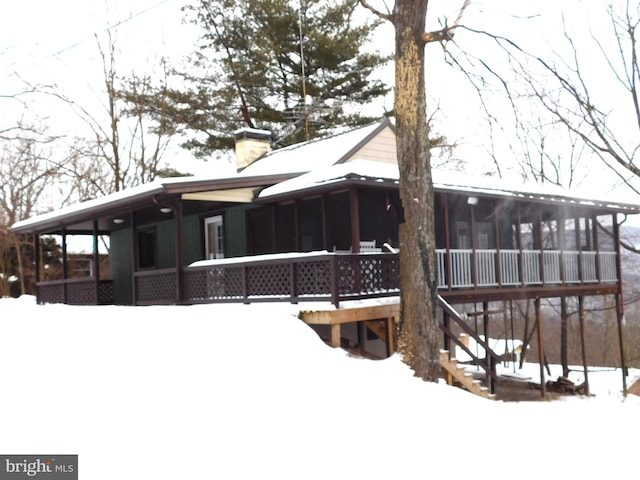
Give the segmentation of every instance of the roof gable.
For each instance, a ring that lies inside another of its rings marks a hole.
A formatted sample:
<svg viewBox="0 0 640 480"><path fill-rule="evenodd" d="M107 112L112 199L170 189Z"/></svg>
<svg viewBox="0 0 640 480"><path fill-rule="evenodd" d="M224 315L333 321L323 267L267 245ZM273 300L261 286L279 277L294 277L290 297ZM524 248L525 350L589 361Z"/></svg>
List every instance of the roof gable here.
<svg viewBox="0 0 640 480"><path fill-rule="evenodd" d="M391 122L386 118L377 122L327 137L311 140L269 152L243 170L240 175L293 174L300 174L342 163L347 162L354 158L391 163L396 163L395 134Z"/></svg>

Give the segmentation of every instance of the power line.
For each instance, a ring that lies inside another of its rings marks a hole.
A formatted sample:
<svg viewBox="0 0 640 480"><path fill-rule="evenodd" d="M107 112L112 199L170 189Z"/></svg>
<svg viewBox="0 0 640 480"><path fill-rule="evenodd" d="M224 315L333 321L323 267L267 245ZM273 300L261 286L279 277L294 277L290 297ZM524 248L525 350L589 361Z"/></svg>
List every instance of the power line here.
<svg viewBox="0 0 640 480"><path fill-rule="evenodd" d="M158 3L151 6L137 13L133 14L126 18L106 27L101 33L108 32L140 16L147 13L164 4L172 0L163 0ZM45 60L57 56L82 44L92 39L94 37L87 37L53 54L49 57L45 57L44 61Z"/></svg>
<svg viewBox="0 0 640 480"><path fill-rule="evenodd" d="M105 27L100 33L108 32L121 26L171 1L173 0L163 0L125 18ZM42 58L29 65L29 68L34 67L50 59L59 57L61 55L81 45L94 38L93 36L89 36L71 44L64 48ZM15 71L4 76L5 78L14 75Z"/></svg>

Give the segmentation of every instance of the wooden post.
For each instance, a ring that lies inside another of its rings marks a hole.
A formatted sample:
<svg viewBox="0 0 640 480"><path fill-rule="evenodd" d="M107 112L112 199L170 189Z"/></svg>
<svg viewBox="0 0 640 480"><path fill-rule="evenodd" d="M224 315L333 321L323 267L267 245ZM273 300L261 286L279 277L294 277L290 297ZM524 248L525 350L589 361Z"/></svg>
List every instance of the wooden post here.
<svg viewBox="0 0 640 480"><path fill-rule="evenodd" d="M357 191L355 187L350 189L350 216L351 220L352 252L355 253L360 253L360 242L361 238L360 233L359 210L359 201Z"/></svg>
<svg viewBox="0 0 640 480"><path fill-rule="evenodd" d="M543 336L543 331L541 315L541 302L539 297L536 297L534 301L535 309L535 314L538 333L539 362L540 368L540 380L541 394L543 398L546 396L546 391L544 367L545 358Z"/></svg>
<svg viewBox="0 0 640 480"><path fill-rule="evenodd" d="M66 304L68 303L68 285L66 281L68 277L68 270L67 247L67 237L66 230L63 226L61 233L62 241L62 277L64 281L63 284L63 303Z"/></svg>
<svg viewBox="0 0 640 480"><path fill-rule="evenodd" d="M449 196L444 194L445 224L446 255L447 277L447 289L452 291L452 277L453 279L451 256L451 233L450 229Z"/></svg>
<svg viewBox="0 0 640 480"><path fill-rule="evenodd" d="M35 288L36 300L39 305L41 303L39 298L38 285L41 279L41 258L40 237L38 234L34 234L33 238L34 260ZM28 292L22 291L23 294ZM27 285L23 283L23 285Z"/></svg>
<svg viewBox="0 0 640 480"><path fill-rule="evenodd" d="M340 348L341 346L341 324L339 323L333 323L335 324L331 324L331 345L336 348Z"/></svg>
<svg viewBox="0 0 640 480"><path fill-rule="evenodd" d="M395 318L392 316L386 318L386 329L387 337L386 348L386 352L388 357L392 356L395 352Z"/></svg>
<svg viewBox="0 0 640 480"><path fill-rule="evenodd" d="M584 371L585 385L585 391L586 395L589 395L588 368L586 353L585 325L584 306L584 296L578 297L579 305L579 315L580 331L581 339L582 359Z"/></svg>
<svg viewBox="0 0 640 480"><path fill-rule="evenodd" d="M175 258L175 276L176 288L175 292L176 298L176 303L180 304L183 299L183 273L184 255L183 246L184 242L183 229L183 204L181 200L177 200L177 205L172 207L174 220Z"/></svg>
<svg viewBox="0 0 640 480"><path fill-rule="evenodd" d="M365 350L366 329L365 324L363 321L357 321L356 324L357 335L358 347L361 354L364 354Z"/></svg>
<svg viewBox="0 0 640 480"><path fill-rule="evenodd" d="M622 271L620 245L620 236L619 225L615 213L613 216L613 225L614 243L616 254L616 266L618 281L618 289L619 293L615 296L616 302L616 308L618 332L621 364L622 374L623 392L625 396L627 392L627 382L626 384L627 368L626 363L623 333L624 317L624 307L622 283Z"/></svg>
<svg viewBox="0 0 640 480"><path fill-rule="evenodd" d="M92 258L94 278L95 282L95 304L98 305L100 304L100 259L99 255L98 234L98 221L94 219L93 226L93 230L92 234L93 242L93 254Z"/></svg>
<svg viewBox="0 0 640 480"><path fill-rule="evenodd" d="M617 321L619 342L620 350L620 357L622 374L623 394L626 395L627 391L627 384L626 382L627 370L623 337L623 329L624 317L622 301L622 294L615 295L616 303Z"/></svg>

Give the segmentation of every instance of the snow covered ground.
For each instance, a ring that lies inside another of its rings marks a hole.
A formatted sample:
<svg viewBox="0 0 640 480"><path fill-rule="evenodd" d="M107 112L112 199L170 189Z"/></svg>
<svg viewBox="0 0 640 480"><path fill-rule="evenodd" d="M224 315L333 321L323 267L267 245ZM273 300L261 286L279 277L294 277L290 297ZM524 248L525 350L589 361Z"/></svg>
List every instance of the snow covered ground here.
<svg viewBox="0 0 640 480"><path fill-rule="evenodd" d="M219 305L137 307L80 307L57 305L37 306L33 298L0 299L0 454L79 454L79 479L305 479L556 478L636 478L640 413L640 396L622 397L620 372L598 372L590 376L594 398L571 397L558 401L508 403L485 400L450 386L420 382L397 356L381 361L354 359L343 351L329 348L297 318L297 307L287 304ZM640 372L632 371L631 382Z"/></svg>

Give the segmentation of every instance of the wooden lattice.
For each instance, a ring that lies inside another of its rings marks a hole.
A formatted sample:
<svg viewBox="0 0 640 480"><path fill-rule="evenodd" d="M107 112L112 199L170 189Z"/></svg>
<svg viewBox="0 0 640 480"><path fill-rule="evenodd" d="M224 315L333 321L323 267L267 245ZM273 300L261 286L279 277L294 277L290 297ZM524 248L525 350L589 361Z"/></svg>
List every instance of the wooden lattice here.
<svg viewBox="0 0 640 480"><path fill-rule="evenodd" d="M295 263L296 293L299 296L305 295L308 296L327 295L331 293L331 268L328 260L318 260L316 261L299 262Z"/></svg>
<svg viewBox="0 0 640 480"><path fill-rule="evenodd" d="M113 282L110 280L102 280L99 285L98 298L99 304L104 305L109 305L114 303L114 293Z"/></svg>
<svg viewBox="0 0 640 480"><path fill-rule="evenodd" d="M141 304L148 303L170 303L176 300L176 277L174 272L167 272L159 274L157 273L146 275L140 275L135 278L135 282L136 302Z"/></svg>
<svg viewBox="0 0 640 480"><path fill-rule="evenodd" d="M39 303L64 303L64 284L60 283L56 283L54 284L45 284L37 286L37 298Z"/></svg>
<svg viewBox="0 0 640 480"><path fill-rule="evenodd" d="M97 304L97 296L95 280L91 278L90 280L81 282L74 282L67 285L67 303L74 305L93 305Z"/></svg>
<svg viewBox="0 0 640 480"><path fill-rule="evenodd" d="M269 264L248 266L246 274L247 276L247 292L248 296L285 296L291 294L291 263L271 263Z"/></svg>

